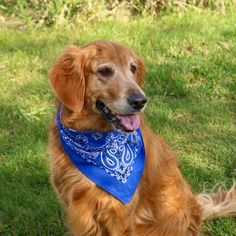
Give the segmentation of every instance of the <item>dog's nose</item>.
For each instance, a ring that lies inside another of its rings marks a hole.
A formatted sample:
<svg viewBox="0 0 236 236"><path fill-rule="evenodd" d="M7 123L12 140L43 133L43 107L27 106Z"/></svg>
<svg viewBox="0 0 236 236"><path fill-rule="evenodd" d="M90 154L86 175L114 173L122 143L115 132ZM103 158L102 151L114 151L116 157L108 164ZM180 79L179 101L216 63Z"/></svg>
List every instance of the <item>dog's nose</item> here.
<svg viewBox="0 0 236 236"><path fill-rule="evenodd" d="M147 101L147 98L142 94L133 94L131 95L127 98L128 102L132 108L136 109L134 110L139 110L143 108Z"/></svg>

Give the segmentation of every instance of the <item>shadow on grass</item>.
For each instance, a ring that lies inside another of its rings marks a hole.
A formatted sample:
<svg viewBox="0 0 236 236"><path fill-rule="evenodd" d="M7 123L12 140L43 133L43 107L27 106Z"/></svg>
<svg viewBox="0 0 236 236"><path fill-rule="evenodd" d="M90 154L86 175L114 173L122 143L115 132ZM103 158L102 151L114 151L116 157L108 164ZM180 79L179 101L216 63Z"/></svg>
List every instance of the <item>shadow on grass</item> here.
<svg viewBox="0 0 236 236"><path fill-rule="evenodd" d="M1 112L0 122L1 130L0 142L1 164L0 171L1 173L0 178L1 194L0 199L1 211L0 216L2 221L0 227L0 232L4 235L65 235L65 228L63 225L64 220L55 195L53 192L49 179L49 174L47 148L47 119L43 119L30 122L25 119L17 110L17 105L11 105L1 104L0 108Z"/></svg>

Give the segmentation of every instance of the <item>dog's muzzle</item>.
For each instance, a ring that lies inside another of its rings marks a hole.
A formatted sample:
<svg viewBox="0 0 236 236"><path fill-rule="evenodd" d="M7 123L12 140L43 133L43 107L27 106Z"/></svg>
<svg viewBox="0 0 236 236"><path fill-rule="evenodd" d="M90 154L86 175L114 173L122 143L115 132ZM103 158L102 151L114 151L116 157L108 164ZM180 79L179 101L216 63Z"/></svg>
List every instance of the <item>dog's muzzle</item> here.
<svg viewBox="0 0 236 236"><path fill-rule="evenodd" d="M112 111L105 103L100 100L96 100L96 107L102 116L111 124L117 129L120 130L127 132L131 132L139 128L140 126L140 119L138 114L137 113L127 114L118 114ZM133 111L137 112L141 110L145 105L147 101L146 97L143 95L137 94L136 94L129 96L127 99L128 103Z"/></svg>

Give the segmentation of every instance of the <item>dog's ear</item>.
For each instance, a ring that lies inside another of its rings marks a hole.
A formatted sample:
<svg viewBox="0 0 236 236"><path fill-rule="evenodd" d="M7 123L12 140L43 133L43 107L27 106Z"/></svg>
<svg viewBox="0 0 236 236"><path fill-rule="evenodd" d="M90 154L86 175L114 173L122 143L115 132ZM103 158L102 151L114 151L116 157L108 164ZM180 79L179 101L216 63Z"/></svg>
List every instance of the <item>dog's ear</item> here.
<svg viewBox="0 0 236 236"><path fill-rule="evenodd" d="M85 88L85 66L86 56L84 52L83 54L83 49L80 49L75 46L69 46L66 50L64 54L60 57L57 63L52 68L49 75L50 82L59 100L66 106L73 111L80 112L83 108L84 104Z"/></svg>
<svg viewBox="0 0 236 236"><path fill-rule="evenodd" d="M141 58L136 54L135 56L136 58L137 67L137 71L136 80L139 85L143 85L141 84L143 83L146 72L144 64Z"/></svg>

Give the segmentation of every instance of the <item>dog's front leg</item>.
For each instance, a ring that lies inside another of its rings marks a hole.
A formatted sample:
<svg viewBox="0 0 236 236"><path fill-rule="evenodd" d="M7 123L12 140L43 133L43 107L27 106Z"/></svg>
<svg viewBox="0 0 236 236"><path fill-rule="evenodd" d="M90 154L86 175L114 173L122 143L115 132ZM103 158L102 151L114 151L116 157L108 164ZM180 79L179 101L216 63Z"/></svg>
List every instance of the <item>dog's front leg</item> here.
<svg viewBox="0 0 236 236"><path fill-rule="evenodd" d="M87 198L75 198L69 202L68 211L68 222L71 230L74 236L134 236L134 222L133 224L134 217L132 216L133 208L134 210L133 204L129 205L124 205L116 199L103 191L96 188L86 196L90 196ZM103 194L100 193L100 198L97 198L98 194L97 190Z"/></svg>
<svg viewBox="0 0 236 236"><path fill-rule="evenodd" d="M94 216L93 209L88 206L90 205L77 201L72 201L69 203L68 214L68 223L73 235L76 236L103 236L107 234L104 234L103 229L98 222L95 221Z"/></svg>

